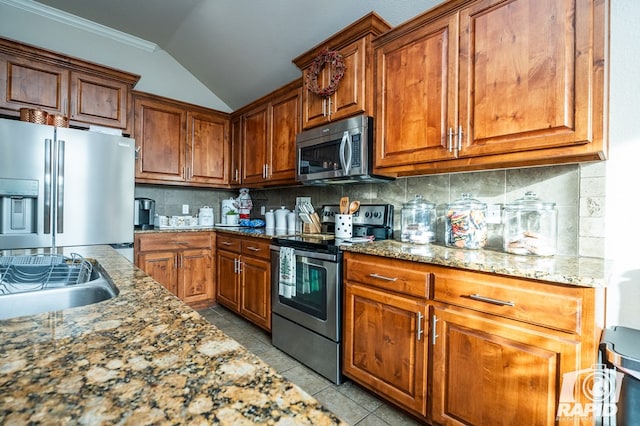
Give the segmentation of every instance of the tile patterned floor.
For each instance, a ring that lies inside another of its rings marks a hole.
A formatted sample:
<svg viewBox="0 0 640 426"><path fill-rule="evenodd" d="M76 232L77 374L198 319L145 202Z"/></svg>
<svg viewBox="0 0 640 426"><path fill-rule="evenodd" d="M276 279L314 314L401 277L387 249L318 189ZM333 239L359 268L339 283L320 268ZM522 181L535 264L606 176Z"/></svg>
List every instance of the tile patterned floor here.
<svg viewBox="0 0 640 426"><path fill-rule="evenodd" d="M393 425L420 425L417 421L350 381L338 386L303 365L283 352L271 345L270 335L224 307L218 305L213 307L199 311L202 316L270 365L285 377L295 383L322 403L343 420L351 425L364 426Z"/></svg>

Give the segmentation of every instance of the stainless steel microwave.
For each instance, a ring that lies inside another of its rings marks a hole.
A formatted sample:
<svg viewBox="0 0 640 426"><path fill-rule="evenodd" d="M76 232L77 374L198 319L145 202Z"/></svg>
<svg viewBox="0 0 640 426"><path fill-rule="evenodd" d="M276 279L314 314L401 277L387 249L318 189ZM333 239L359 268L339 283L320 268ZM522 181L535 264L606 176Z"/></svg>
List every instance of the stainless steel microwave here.
<svg viewBox="0 0 640 426"><path fill-rule="evenodd" d="M296 137L296 180L306 185L321 185L333 183L349 183L387 181L393 178L372 175L373 161L373 118L365 115L360 115L301 132Z"/></svg>

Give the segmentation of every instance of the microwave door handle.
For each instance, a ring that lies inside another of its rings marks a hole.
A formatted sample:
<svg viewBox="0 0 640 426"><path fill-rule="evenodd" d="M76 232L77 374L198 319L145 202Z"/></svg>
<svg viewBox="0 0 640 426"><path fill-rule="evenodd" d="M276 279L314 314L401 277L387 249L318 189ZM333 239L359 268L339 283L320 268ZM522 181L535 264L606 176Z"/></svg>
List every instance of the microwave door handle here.
<svg viewBox="0 0 640 426"><path fill-rule="evenodd" d="M352 154L351 143L351 139L348 131L345 131L342 138L340 146L340 159L344 173L344 176L348 176L350 171L351 160ZM348 152L348 156L344 155Z"/></svg>

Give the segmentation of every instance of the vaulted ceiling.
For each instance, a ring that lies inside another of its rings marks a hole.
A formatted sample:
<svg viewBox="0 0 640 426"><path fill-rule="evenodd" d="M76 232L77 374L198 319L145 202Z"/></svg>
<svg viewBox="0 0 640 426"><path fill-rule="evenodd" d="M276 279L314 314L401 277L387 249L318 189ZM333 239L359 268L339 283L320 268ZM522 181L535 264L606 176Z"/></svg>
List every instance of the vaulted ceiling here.
<svg viewBox="0 0 640 426"><path fill-rule="evenodd" d="M38 2L154 43L173 57L233 110L239 108L300 76L300 70L290 61L373 10L393 27L442 2L442 0L330 0L318 1L296 0L131 0L38 0Z"/></svg>

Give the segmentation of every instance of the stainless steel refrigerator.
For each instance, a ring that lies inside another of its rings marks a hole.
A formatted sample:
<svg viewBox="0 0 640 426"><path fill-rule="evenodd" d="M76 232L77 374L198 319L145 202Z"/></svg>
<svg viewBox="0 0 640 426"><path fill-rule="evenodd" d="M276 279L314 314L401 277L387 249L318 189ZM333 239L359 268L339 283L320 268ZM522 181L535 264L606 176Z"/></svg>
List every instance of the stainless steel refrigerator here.
<svg viewBox="0 0 640 426"><path fill-rule="evenodd" d="M101 133L22 122L16 120L0 119L0 249L52 247L122 243L133 242L134 177L135 145L133 139Z"/></svg>

